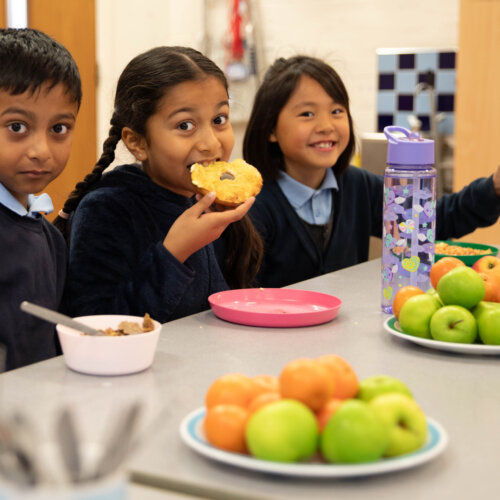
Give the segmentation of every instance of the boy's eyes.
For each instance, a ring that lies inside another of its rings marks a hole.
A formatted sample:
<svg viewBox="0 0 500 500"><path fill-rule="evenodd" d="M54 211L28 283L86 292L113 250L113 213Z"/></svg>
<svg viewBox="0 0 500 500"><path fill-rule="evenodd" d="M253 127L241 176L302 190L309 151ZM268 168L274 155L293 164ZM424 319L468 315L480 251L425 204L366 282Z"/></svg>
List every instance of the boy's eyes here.
<svg viewBox="0 0 500 500"><path fill-rule="evenodd" d="M70 128L67 125L63 124L57 124L52 127L53 132L54 132L59 135L63 135L68 133Z"/></svg>
<svg viewBox="0 0 500 500"><path fill-rule="evenodd" d="M8 125L8 127L12 132L17 133L23 133L27 131L27 129L26 125L23 124L18 122L16 122Z"/></svg>
<svg viewBox="0 0 500 500"><path fill-rule="evenodd" d="M28 132L28 127L24 124L19 122L15 122L8 125L8 128L13 132L17 134L22 134ZM70 129L68 125L60 123L53 126L51 129L56 135L64 135L68 133Z"/></svg>

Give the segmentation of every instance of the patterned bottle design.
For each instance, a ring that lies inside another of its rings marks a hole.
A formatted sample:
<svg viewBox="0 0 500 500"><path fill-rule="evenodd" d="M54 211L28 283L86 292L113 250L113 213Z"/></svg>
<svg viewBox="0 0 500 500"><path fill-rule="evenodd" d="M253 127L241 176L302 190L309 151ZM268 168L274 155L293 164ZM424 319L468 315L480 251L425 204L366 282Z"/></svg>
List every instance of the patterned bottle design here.
<svg viewBox="0 0 500 500"><path fill-rule="evenodd" d="M418 135L400 127L387 127L384 131L389 138L388 163L384 177L384 196L382 242L382 290L381 305L384 312L391 313L394 296L400 288L409 285L416 286L425 291L430 287L429 272L434 261L435 247L436 190L436 171L433 167L433 141L421 139ZM405 138L396 138L389 133L396 130L405 133Z"/></svg>

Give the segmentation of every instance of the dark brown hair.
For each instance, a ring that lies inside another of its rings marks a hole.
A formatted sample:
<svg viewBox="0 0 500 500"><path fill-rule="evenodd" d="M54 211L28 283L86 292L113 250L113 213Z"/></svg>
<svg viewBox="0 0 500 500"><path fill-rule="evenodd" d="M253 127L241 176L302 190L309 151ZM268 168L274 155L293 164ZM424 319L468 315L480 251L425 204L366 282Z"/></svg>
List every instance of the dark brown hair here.
<svg viewBox="0 0 500 500"><path fill-rule="evenodd" d="M209 76L217 77L228 91L227 81L223 72L215 63L199 52L191 48L183 47L156 47L137 56L128 63L118 81L108 137L103 144L103 151L93 170L80 182L76 184L75 188L70 194L63 207L63 214L54 220L54 225L60 229L68 242L69 230L67 218L75 210L82 199L99 181L103 172L114 160L116 147L121 138L123 128L128 127L138 134L146 136L146 122L157 111L160 101L173 86L186 82L201 80ZM249 219L246 217L226 228L227 241L232 245L228 247L228 256L222 270L230 287L244 287L250 284L258 270L262 251L262 244Z"/></svg>
<svg viewBox="0 0 500 500"><path fill-rule="evenodd" d="M82 96L81 80L77 66L69 51L61 44L43 32L31 28L19 29L8 28L0 30L0 88L14 95L21 94L27 91L34 93L39 90L45 83L51 88L61 83L66 87L66 91L79 107L81 102Z"/></svg>
<svg viewBox="0 0 500 500"><path fill-rule="evenodd" d="M349 165L355 146L355 138L353 128L353 123L349 108L349 98L345 87L340 77L333 68L320 59L302 55L298 55L288 59L278 58L267 71L263 81L256 95L243 143L243 153L245 160L259 169L265 181L271 181L278 178L280 170L284 170L283 156L278 143L270 142L269 138L275 127L280 113L299 83L301 77L306 75L317 81L334 100L345 108L348 116L350 128L350 135L348 145L333 167L336 176L340 177Z"/></svg>

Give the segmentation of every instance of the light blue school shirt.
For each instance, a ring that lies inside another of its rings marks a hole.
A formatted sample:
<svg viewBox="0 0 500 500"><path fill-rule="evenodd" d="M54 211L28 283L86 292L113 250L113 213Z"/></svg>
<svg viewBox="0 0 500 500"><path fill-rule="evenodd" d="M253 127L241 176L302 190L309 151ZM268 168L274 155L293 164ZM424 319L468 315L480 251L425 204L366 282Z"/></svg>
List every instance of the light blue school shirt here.
<svg viewBox="0 0 500 500"><path fill-rule="evenodd" d="M327 169L325 177L321 185L318 189L311 188L297 181L283 171L277 181L277 182L286 197L300 218L311 224L326 224L330 219L332 211L332 189L338 190L338 184L332 169Z"/></svg>
<svg viewBox="0 0 500 500"><path fill-rule="evenodd" d="M28 210L8 191L2 183L0 183L0 203L12 211L22 216L28 216L34 218L39 217L41 212L48 214L53 211L53 205L50 197L48 194L44 193L38 196L31 194L28 195Z"/></svg>

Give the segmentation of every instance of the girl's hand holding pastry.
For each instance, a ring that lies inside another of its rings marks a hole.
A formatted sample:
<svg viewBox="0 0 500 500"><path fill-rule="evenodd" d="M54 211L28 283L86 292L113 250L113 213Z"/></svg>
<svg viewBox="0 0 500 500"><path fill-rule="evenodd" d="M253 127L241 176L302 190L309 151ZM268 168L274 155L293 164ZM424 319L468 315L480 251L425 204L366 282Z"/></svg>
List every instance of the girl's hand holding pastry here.
<svg viewBox="0 0 500 500"><path fill-rule="evenodd" d="M228 225L239 220L246 215L256 198L252 197L234 209L227 209L226 206L224 211L211 211L211 207L215 199L215 193L211 192L205 195L194 205L179 216L168 232L163 243L167 250L182 263L191 255L208 244L219 238Z"/></svg>

